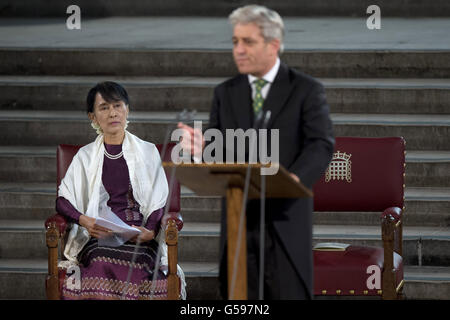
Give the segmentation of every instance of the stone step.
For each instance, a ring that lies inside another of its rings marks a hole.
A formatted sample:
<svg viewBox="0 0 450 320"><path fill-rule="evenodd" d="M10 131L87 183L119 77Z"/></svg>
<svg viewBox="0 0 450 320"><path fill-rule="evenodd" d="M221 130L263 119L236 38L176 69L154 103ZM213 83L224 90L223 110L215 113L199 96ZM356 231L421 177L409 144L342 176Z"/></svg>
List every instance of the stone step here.
<svg viewBox="0 0 450 320"><path fill-rule="evenodd" d="M0 219L7 219L44 220L55 212L56 185L52 183L23 183L1 182L0 187ZM450 190L446 188L413 188L407 187L405 191L405 211L404 220L406 226L426 226L445 227L450 225ZM199 197L182 187L181 202L181 213L185 222L207 222L211 223L220 222L221 206L221 201L219 197ZM314 223L318 224L373 225L379 225L380 212L314 212Z"/></svg>
<svg viewBox="0 0 450 320"><path fill-rule="evenodd" d="M404 273L405 282L404 293L407 299L448 299L450 296L450 267L431 267L405 266Z"/></svg>
<svg viewBox="0 0 450 320"><path fill-rule="evenodd" d="M38 48L33 47L17 48L26 45L25 41L19 45L14 37L11 43L12 48L0 48L0 75L65 75L88 76L94 75L123 76L178 76L227 77L237 74L229 49L218 50L214 47L192 49L192 44L186 48L174 47L170 49L120 48L100 48L98 44L87 44L95 49L86 48L86 44L75 42L75 47L69 48L61 46L54 48L42 48L42 44L35 44ZM312 50L286 50L280 58L288 65L314 77L331 78L449 78L450 66L447 50L420 50L416 47L408 50L359 48L354 50L344 48L320 50L314 45ZM226 37L228 49L228 39L232 36L229 33Z"/></svg>
<svg viewBox="0 0 450 320"><path fill-rule="evenodd" d="M57 191L56 188L56 183L26 183L22 182L10 183L2 182L0 185L0 209L1 219L18 219L18 218L26 220L44 220L56 212L55 209L55 203Z"/></svg>
<svg viewBox="0 0 450 320"><path fill-rule="evenodd" d="M131 111L178 111L180 107L206 112L210 110L214 87L227 78L197 77L129 77L107 76L0 76L0 105L3 110L42 110L85 111L85 100L88 90L98 82L108 80L118 82L125 86L131 98ZM450 98L450 79L340 79L324 78L320 80L326 88L327 100L333 113L418 113L426 114L437 113L444 114L449 112L448 105Z"/></svg>
<svg viewBox="0 0 450 320"><path fill-rule="evenodd" d="M450 232L448 227L412 227L404 226L403 245L405 263L411 265L431 265L444 266L450 264ZM0 258L43 258L47 256L47 249L45 245L45 234L42 220L1 220L0 231ZM219 260L219 241L220 225L216 223L186 223L180 234L179 251L179 260L186 261L209 262ZM381 246L381 226L316 225L314 224L313 239L314 244L318 242L343 242L351 244L374 246Z"/></svg>
<svg viewBox="0 0 450 320"><path fill-rule="evenodd" d="M336 136L362 136L371 137L394 136L402 136L406 139L407 148L411 150L449 150L450 145L443 141L439 141L440 134L447 135L447 119L447 115L406 115L358 114L331 114L334 125L334 132ZM429 140L422 135L428 135Z"/></svg>
<svg viewBox="0 0 450 320"><path fill-rule="evenodd" d="M28 182L52 182L56 180L56 147L20 146L0 146L0 181L9 182L17 181ZM449 185L450 177L450 151L413 151L407 151L406 158L406 171L405 184L410 187L445 187Z"/></svg>
<svg viewBox="0 0 450 320"><path fill-rule="evenodd" d="M127 1L119 0L108 1L107 11L104 5L86 0L80 0L76 3L81 8L83 16L90 17L129 16L147 16L151 17L158 16L200 16L209 17L216 16L221 17L228 16L237 6L244 4L224 0L214 1L196 0L188 4L181 0L167 0L163 2L155 2L149 3L136 0ZM313 2L302 0L275 1L263 0L257 2L279 12L283 16L295 16L299 17L312 16L347 16L352 17L365 15L367 7L373 2L367 1L351 0L340 3L331 2L324 0ZM450 16L450 7L446 1L442 0L431 2L416 0L409 1L408 6L404 6L404 2L399 0L377 2L383 12L383 16L418 17L428 16L433 17ZM1 17L62 17L66 11L68 4L64 2L57 2L49 7L44 0L29 2L25 0L16 0L8 3L1 13Z"/></svg>
<svg viewBox="0 0 450 320"><path fill-rule="evenodd" d="M406 156L406 171L405 182L407 186L420 187L450 187L450 152L444 151L433 152L425 151L407 151Z"/></svg>
<svg viewBox="0 0 450 320"><path fill-rule="evenodd" d="M45 299L45 277L47 273L47 260L43 259L0 259L0 281L2 285L0 288L0 299ZM404 290L407 299L439 299L446 300L450 295L450 267L404 266L404 277L405 281ZM220 299L218 288L219 284L218 277L218 262L210 263L180 262L180 266L184 269L187 285L187 300L209 300Z"/></svg>
<svg viewBox="0 0 450 320"><path fill-rule="evenodd" d="M46 183L54 181L56 189L56 147L18 146L0 146L0 180L6 182L6 181L17 182L42 182Z"/></svg>
<svg viewBox="0 0 450 320"><path fill-rule="evenodd" d="M336 136L364 136L369 137L402 136L406 139L408 150L450 150L450 140L446 138L450 135L450 115L373 114L331 114L334 126L334 132ZM96 134L90 125L86 115L81 112L63 111L2 111L0 113L0 145L9 146L25 145L42 146L56 145L61 143L74 144L86 144L95 140ZM177 121L177 113L171 112L134 112L129 115L130 124L128 129L142 139L156 143L162 143L166 132L175 129ZM203 126L207 125L209 114L198 112L193 119L203 121Z"/></svg>
<svg viewBox="0 0 450 320"><path fill-rule="evenodd" d="M0 240L3 244L0 244L0 258L42 258L46 257L48 253L46 245L44 222L43 220L0 220Z"/></svg>

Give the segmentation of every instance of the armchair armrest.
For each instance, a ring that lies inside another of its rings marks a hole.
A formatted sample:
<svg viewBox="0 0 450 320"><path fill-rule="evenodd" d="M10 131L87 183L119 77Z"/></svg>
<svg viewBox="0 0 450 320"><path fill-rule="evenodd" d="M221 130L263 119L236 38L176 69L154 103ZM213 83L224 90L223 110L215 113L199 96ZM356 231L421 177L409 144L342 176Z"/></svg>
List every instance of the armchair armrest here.
<svg viewBox="0 0 450 320"><path fill-rule="evenodd" d="M382 236L384 244L388 244L385 242L390 242L392 245L392 250L396 252L402 256L402 222L403 210L397 207L390 207L385 210L381 215L382 225Z"/></svg>
<svg viewBox="0 0 450 320"><path fill-rule="evenodd" d="M48 229L52 226L55 226L59 232L59 236L64 235L67 229L68 223L64 216L61 215L57 213L49 217L45 222L45 228Z"/></svg>
<svg viewBox="0 0 450 320"><path fill-rule="evenodd" d="M163 226L167 226L170 220L174 221L175 224L178 231L181 231L183 227L183 220L181 214L176 212L169 212L163 216L162 219L161 223Z"/></svg>
<svg viewBox="0 0 450 320"><path fill-rule="evenodd" d="M381 215L381 219L389 219L395 222L396 223L400 220L402 219L402 209L401 209L398 207L389 207L391 208L387 208Z"/></svg>

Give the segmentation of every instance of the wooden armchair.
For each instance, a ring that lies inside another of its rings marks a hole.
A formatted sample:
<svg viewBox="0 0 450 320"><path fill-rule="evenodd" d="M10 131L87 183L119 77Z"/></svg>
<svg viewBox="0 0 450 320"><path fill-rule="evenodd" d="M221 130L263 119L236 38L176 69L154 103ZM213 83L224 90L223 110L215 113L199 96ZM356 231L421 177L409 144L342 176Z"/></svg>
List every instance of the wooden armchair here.
<svg viewBox="0 0 450 320"><path fill-rule="evenodd" d="M62 286L65 276L66 271L58 267L58 250L61 259L65 259L63 254L65 243L65 239L70 227L64 216L57 213L47 219L45 223L46 231L46 242L48 249L48 274L46 280L46 293L48 299L56 300L60 299ZM179 277L177 275L177 254L178 232L183 228L183 221L180 212L180 183L175 179L172 184L172 194L169 203L169 208L168 213L163 216L161 230L166 230L166 243L168 247L168 277L167 288L169 300L176 300L180 298L180 290L181 286ZM82 146L70 145L59 145L57 151L57 187L58 187L68 168L74 156ZM171 151L175 144L171 143L168 146L164 156L162 156L163 161L170 161ZM170 187L170 172L166 170L166 175ZM162 145L157 145L159 152L161 152Z"/></svg>
<svg viewBox="0 0 450 320"><path fill-rule="evenodd" d="M402 227L404 203L405 141L402 137L372 138L338 137L336 141L335 152L331 163L325 174L314 187L314 211L335 212L381 212L380 221L383 247L372 247L351 245L344 249L321 249L313 251L314 259L314 294L318 296L325 295L380 296L384 299L397 299L402 297L403 277L402 238Z"/></svg>

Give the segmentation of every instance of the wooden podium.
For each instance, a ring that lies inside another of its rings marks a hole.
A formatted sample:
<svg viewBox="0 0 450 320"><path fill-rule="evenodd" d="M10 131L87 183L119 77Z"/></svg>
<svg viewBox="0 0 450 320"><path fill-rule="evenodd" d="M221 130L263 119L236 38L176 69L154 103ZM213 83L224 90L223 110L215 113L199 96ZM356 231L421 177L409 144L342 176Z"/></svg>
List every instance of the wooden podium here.
<svg viewBox="0 0 450 320"><path fill-rule="evenodd" d="M234 285L234 290L231 290L232 275L235 263L236 249L238 245L240 217L244 192L245 178L249 164L178 164L164 162L163 167L168 168L176 167L175 175L179 182L193 191L200 196L226 196L227 202L227 236L228 292L232 292L231 300L247 300L247 252L245 219L242 231L237 263L238 269ZM312 197L312 191L294 180L286 169L280 165L278 172L274 175L266 175L266 198L293 198ZM260 171L264 166L260 164L251 164L250 179L248 194L248 199L256 199L260 197L261 176Z"/></svg>

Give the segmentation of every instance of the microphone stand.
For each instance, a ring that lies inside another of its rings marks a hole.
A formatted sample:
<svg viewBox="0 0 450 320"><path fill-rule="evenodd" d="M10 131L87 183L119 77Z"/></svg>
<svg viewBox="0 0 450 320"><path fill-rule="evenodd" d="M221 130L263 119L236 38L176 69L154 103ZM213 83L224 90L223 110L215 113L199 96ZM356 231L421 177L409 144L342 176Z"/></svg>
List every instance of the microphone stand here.
<svg viewBox="0 0 450 320"><path fill-rule="evenodd" d="M264 258L265 252L265 213L266 183L266 179L265 175L260 175L261 180L260 195L260 239L259 272L259 300L263 300L264 296L264 266L265 256ZM265 115L262 127L262 129L267 129L268 122L271 116L271 112L272 111L268 110Z"/></svg>
<svg viewBox="0 0 450 320"><path fill-rule="evenodd" d="M248 192L250 180L251 167L250 160L246 172L244 188L240 217L238 231L238 237L237 242L234 259L233 269L229 295L229 300L233 296L234 292L237 275L237 269L238 257L241 245L242 240L242 236L245 214L246 205L248 196ZM258 125L261 120L263 116L262 109L257 115L253 125L253 129L257 130ZM256 138L250 139L249 150L249 160L252 159L255 140L257 140L257 136Z"/></svg>

